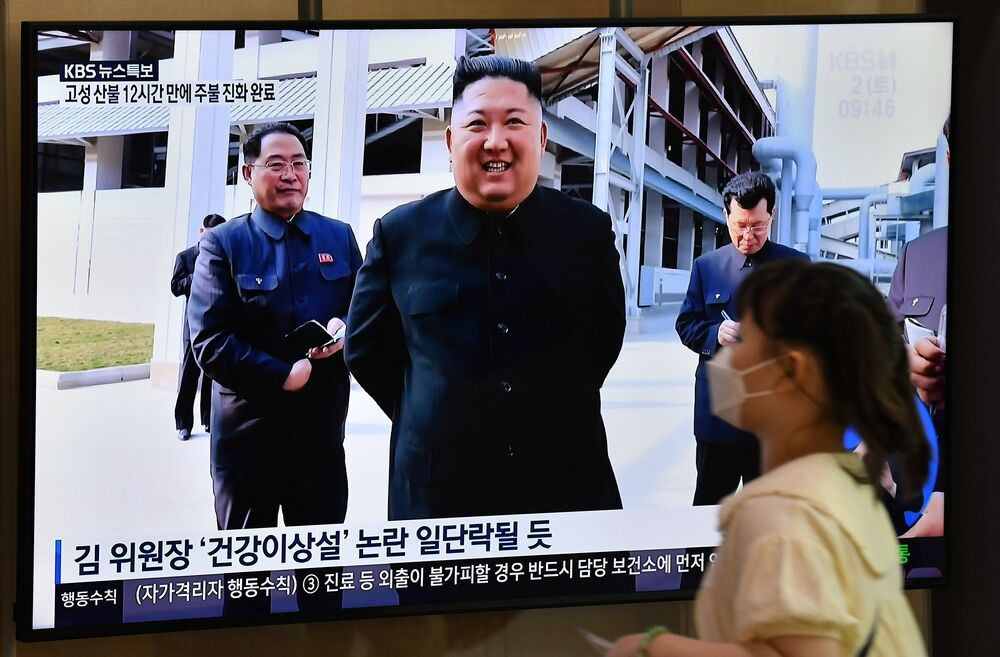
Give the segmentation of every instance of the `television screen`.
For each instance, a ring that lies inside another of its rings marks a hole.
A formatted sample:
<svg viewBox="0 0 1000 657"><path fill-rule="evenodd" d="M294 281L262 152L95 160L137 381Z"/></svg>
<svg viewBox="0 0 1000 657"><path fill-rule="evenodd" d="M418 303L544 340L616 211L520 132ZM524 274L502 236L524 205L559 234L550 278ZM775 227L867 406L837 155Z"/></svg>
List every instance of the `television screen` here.
<svg viewBox="0 0 1000 657"><path fill-rule="evenodd" d="M735 283L708 287L691 275L695 260L748 237L726 226L721 190L735 176L759 170L777 185L772 221L757 238L862 271L881 289L911 343L932 335L944 349L953 23L870 20L819 24L599 23L345 24L33 23L24 26L24 401L21 532L18 637L39 639L264 622L691 597L716 554L718 504L760 469L754 441L710 413L702 364L717 349L710 338L735 312ZM901 492L891 458L883 482L908 587L940 584L947 578L944 534L945 400L914 391L936 459L924 490ZM864 450L849 429L844 449Z"/></svg>

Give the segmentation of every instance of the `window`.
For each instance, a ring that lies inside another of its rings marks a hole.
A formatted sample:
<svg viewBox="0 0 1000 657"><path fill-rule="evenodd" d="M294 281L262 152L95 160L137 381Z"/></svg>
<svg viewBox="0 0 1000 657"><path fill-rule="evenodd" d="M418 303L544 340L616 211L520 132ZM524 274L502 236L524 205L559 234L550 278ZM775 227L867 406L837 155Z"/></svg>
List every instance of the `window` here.
<svg viewBox="0 0 1000 657"><path fill-rule="evenodd" d="M420 173L421 149L423 136L422 119L384 114L368 114L366 118L363 175Z"/></svg>
<svg viewBox="0 0 1000 657"><path fill-rule="evenodd" d="M167 149L167 132L158 132L156 133L143 133L124 136L123 157L122 188L164 187L165 182L165 176Z"/></svg>
<svg viewBox="0 0 1000 657"><path fill-rule="evenodd" d="M53 143L37 143L37 192L41 193L79 190L83 190L85 148L81 146L68 145Z"/></svg>

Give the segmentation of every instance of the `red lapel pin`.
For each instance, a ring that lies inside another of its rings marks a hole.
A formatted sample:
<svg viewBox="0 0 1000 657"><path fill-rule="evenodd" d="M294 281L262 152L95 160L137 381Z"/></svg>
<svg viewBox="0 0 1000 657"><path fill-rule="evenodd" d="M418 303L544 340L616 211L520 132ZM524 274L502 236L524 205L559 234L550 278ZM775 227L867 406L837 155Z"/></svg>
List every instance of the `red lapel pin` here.
<svg viewBox="0 0 1000 657"><path fill-rule="evenodd" d="M332 255L328 253L318 253L319 263L333 263L334 259Z"/></svg>

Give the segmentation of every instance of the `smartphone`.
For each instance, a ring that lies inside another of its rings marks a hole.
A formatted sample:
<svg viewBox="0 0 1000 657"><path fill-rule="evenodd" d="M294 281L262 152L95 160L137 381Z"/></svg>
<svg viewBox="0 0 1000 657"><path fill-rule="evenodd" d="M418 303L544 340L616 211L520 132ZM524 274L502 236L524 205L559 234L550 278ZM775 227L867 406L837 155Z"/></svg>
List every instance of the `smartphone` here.
<svg viewBox="0 0 1000 657"><path fill-rule="evenodd" d="M938 346L942 351L946 351L946 343L947 305L943 303L940 314L938 333Z"/></svg>
<svg viewBox="0 0 1000 657"><path fill-rule="evenodd" d="M903 322L904 336L908 344L913 345L919 340L925 337L934 337L935 333L933 330L924 326L917 321L909 317L905 317Z"/></svg>
<svg viewBox="0 0 1000 657"><path fill-rule="evenodd" d="M290 353L297 357L303 357L307 355L310 349L327 347L338 342L343 333L338 337L330 334L324 326L315 320L308 320L283 337Z"/></svg>

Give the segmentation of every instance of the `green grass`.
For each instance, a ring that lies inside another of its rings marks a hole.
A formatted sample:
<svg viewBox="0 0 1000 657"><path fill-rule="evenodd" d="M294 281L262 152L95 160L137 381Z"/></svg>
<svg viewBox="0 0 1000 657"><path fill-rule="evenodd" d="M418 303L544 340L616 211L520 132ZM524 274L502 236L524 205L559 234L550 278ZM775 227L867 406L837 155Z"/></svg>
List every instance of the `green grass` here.
<svg viewBox="0 0 1000 657"><path fill-rule="evenodd" d="M153 325L46 317L37 317L37 344L36 367L40 369L60 371L73 371L133 364L148 363L151 359L153 339Z"/></svg>

